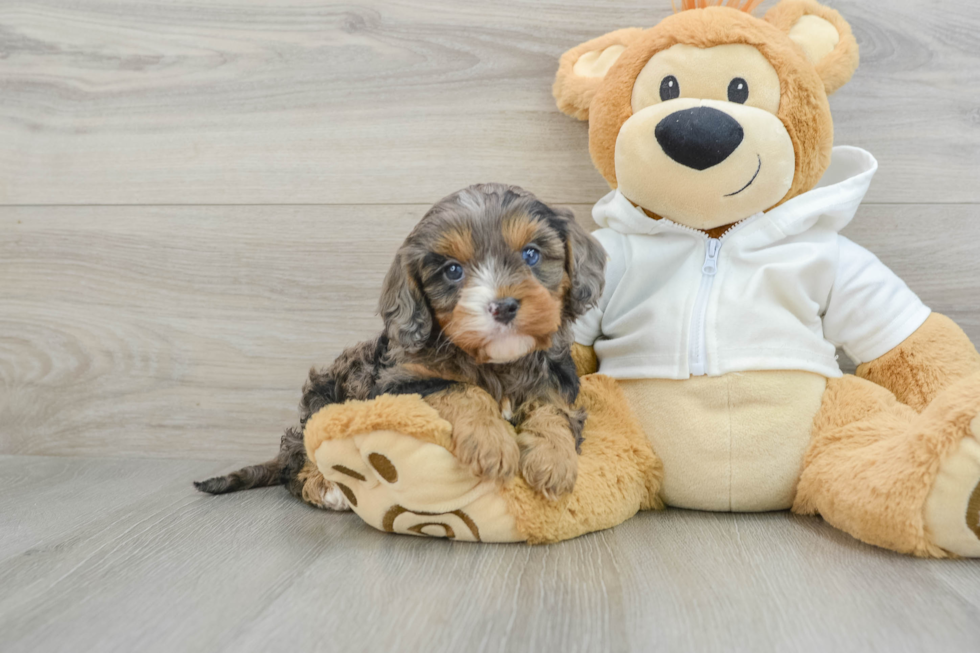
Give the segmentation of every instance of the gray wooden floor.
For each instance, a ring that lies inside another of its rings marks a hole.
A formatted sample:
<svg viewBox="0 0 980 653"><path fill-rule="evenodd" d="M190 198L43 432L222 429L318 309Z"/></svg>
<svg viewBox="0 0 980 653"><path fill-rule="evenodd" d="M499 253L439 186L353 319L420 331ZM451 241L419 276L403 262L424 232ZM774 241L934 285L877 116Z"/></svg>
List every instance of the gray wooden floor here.
<svg viewBox="0 0 980 653"><path fill-rule="evenodd" d="M271 455L283 427L292 423L306 369L378 329L374 300L393 251L428 205L461 186L480 181L517 182L551 202L571 205L583 221L606 187L588 159L586 126L559 115L549 94L557 58L567 48L612 28L653 23L669 13L669 0L464 1L460 0L180 0L10 0L0 3L0 651L432 650L977 650L980 642L980 563L915 561L865 547L815 520L784 515L644 514L614 530L546 548L459 545L376 534L350 516L306 510L275 489L213 499L195 494L188 481ZM882 164L870 195L846 235L873 250L934 308L955 318L980 343L980 6L972 0L826 0L850 19L863 51L854 81L832 98L838 143L867 147Z"/></svg>
<svg viewBox="0 0 980 653"><path fill-rule="evenodd" d="M872 549L813 519L778 513L737 516L676 510L643 514L615 529L552 546L482 545L390 536L366 528L350 513L324 513L295 502L279 487L212 499L190 491L189 480L228 468L216 461L0 456L0 649L6 653L49 651L566 651L764 651L787 650L976 651L980 636L980 567L972 561L921 561Z"/></svg>

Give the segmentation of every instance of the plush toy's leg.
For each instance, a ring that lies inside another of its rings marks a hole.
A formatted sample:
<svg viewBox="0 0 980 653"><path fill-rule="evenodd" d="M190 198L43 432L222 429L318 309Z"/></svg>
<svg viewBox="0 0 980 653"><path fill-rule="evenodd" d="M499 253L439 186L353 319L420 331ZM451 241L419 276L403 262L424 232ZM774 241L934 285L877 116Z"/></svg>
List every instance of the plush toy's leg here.
<svg viewBox="0 0 980 653"><path fill-rule="evenodd" d="M663 475L663 468L617 383L608 376L595 374L584 377L577 406L585 409L588 415L578 465L577 479L572 493L552 502L531 489L520 478L508 483L506 496L519 528L531 543L548 543L576 537L585 533L612 527L633 516L637 511L663 508L659 493Z"/></svg>
<svg viewBox="0 0 980 653"><path fill-rule="evenodd" d="M949 388L972 376L980 374L980 354L960 327L948 317L934 312L921 327L900 345L878 359L859 366L857 374L892 391L901 402L921 413ZM966 438L943 460L936 480L926 502L925 515L927 532L931 533L932 541L948 551L966 556L977 556L980 551L977 538L980 534L980 491L974 493L980 456L973 438ZM975 421L972 430L976 433L980 425Z"/></svg>
<svg viewBox="0 0 980 653"><path fill-rule="evenodd" d="M368 524L382 531L435 536L472 541L519 541L525 539L518 530L497 482L477 477L450 453L452 442L452 426L417 395L381 396L374 401L355 401L328 406L311 417L306 424L304 439L308 458L315 462L324 479L340 488L352 510Z"/></svg>
<svg viewBox="0 0 980 653"><path fill-rule="evenodd" d="M806 456L793 511L804 514L821 514L829 523L868 543L917 556L943 557L951 553L980 557L980 528L978 524L980 494L980 373L963 378L937 394L921 413L899 401L888 389L852 375L830 380L814 424L813 437ZM933 515L937 502L943 508L941 517Z"/></svg>
<svg viewBox="0 0 980 653"><path fill-rule="evenodd" d="M372 401L328 406L308 420L305 433L306 452L326 479L342 489L354 511L368 524L383 531L475 541L526 541L532 543L557 541L615 525L633 515L638 509L659 507L657 497L661 475L660 465L614 382L606 377L596 376L583 379L579 405L589 411L575 491L557 501L548 501L518 478L502 483L473 474L473 464L479 457L464 465L451 452L461 439L435 409L416 395L384 396Z"/></svg>

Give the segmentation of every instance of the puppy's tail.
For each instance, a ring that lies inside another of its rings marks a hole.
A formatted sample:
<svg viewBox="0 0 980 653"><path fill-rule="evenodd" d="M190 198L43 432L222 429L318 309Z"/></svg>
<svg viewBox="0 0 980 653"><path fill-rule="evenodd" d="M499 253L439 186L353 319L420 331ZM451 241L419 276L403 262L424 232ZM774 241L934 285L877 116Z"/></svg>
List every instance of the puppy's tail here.
<svg viewBox="0 0 980 653"><path fill-rule="evenodd" d="M201 481L195 481L194 486L200 491L211 494L222 494L260 487L264 487L282 484L278 457L261 464L248 466L226 475L214 477Z"/></svg>
<svg viewBox="0 0 980 653"><path fill-rule="evenodd" d="M260 464L248 466L228 474L194 482L194 486L200 491L211 494L222 494L257 488L284 484L295 494L295 486L298 480L298 475L305 461L305 452L303 448L302 432L298 429L292 428L286 431L282 438L279 453L276 458ZM298 486L301 493L301 481Z"/></svg>

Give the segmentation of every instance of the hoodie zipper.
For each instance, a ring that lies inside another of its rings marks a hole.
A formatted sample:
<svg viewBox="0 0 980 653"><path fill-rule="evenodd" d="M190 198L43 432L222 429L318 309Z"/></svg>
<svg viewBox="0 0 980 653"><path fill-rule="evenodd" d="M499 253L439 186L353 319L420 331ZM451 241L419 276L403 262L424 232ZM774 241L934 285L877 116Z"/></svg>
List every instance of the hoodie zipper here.
<svg viewBox="0 0 980 653"><path fill-rule="evenodd" d="M702 267L702 275L690 322L688 351L689 361L689 375L694 376L702 376L707 374L706 339L706 312L711 290L718 268L720 250L725 240L764 216L765 212L760 212L733 225L718 238L708 237L704 231L665 219L660 224L670 230L694 236L705 243L705 255ZM624 198L633 209L646 218L643 211Z"/></svg>
<svg viewBox="0 0 980 653"><path fill-rule="evenodd" d="M706 311L714 279L718 272L720 251L725 240L748 225L754 222L764 214L759 213L734 225L717 238L706 237L704 233L682 225L677 225L698 234L705 243L705 255L701 270L702 275L692 314L689 335L689 375L694 376L702 376L707 374L706 340Z"/></svg>
<svg viewBox="0 0 980 653"><path fill-rule="evenodd" d="M719 255L722 244L722 240L718 238L707 238L706 243L704 261L702 267L702 275L691 319L689 339L689 370L691 376L701 376L706 374L706 326L705 322L707 306L710 293L718 269Z"/></svg>

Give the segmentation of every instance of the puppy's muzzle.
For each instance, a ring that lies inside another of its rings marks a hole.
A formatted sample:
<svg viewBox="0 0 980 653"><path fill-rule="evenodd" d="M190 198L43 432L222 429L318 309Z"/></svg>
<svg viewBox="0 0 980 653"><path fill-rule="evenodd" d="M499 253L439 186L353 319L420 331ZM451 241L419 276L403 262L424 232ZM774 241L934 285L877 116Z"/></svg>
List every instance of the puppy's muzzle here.
<svg viewBox="0 0 980 653"><path fill-rule="evenodd" d="M663 119L655 128L655 136L664 153L679 164L702 171L724 162L738 147L744 138L744 132L739 122L725 112L709 107L702 106L674 112Z"/></svg>
<svg viewBox="0 0 980 653"><path fill-rule="evenodd" d="M503 299L493 301L489 305L489 312L495 321L505 325L511 323L515 318L520 307L520 301L512 297L508 297Z"/></svg>

